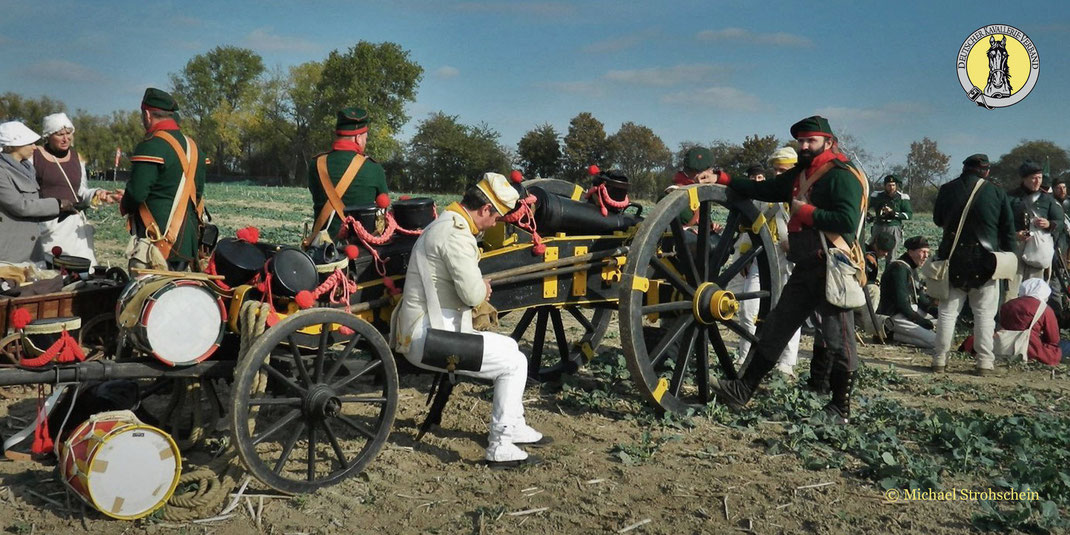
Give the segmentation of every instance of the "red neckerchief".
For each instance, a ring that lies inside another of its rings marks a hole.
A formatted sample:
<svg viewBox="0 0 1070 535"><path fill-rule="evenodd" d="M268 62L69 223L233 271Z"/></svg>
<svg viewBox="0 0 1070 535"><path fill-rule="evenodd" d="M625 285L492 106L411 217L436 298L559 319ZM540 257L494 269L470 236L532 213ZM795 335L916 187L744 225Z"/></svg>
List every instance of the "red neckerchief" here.
<svg viewBox="0 0 1070 535"><path fill-rule="evenodd" d="M821 167L827 163L834 160L841 161L847 161L847 157L841 153L835 152L830 148L815 157L807 168L804 174L800 174L796 179L793 190L793 197L797 196L800 183L805 176L807 177L814 173Z"/></svg>
<svg viewBox="0 0 1070 535"><path fill-rule="evenodd" d="M682 171L678 171L673 178L673 184L679 186L684 186L691 185L695 183L694 179L690 178Z"/></svg>
<svg viewBox="0 0 1070 535"><path fill-rule="evenodd" d="M147 135L151 135L155 132L159 130L180 130L180 127L174 119L167 118L159 121L150 126L147 131Z"/></svg>
<svg viewBox="0 0 1070 535"><path fill-rule="evenodd" d="M341 151L352 151L362 155L364 151L360 147L355 141L345 140L343 139L334 141L332 145L332 150Z"/></svg>

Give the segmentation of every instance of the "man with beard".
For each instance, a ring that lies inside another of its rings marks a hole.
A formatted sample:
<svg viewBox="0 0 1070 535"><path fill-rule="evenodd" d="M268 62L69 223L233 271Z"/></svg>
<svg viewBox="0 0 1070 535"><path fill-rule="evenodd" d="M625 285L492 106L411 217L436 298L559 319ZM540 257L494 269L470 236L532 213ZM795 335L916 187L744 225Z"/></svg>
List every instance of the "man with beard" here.
<svg viewBox="0 0 1070 535"><path fill-rule="evenodd" d="M889 174L883 180L884 190L875 194L870 201L870 209L875 216L875 220L872 231L872 237L875 241L878 236L889 235L893 240L893 245L884 265L886 269L894 258L897 251L903 240L902 222L910 219L913 215L909 196L899 191L900 181L899 177L893 174Z"/></svg>
<svg viewBox="0 0 1070 535"><path fill-rule="evenodd" d="M732 195L772 202L791 202L791 216L788 226L789 251L788 258L794 262L794 271L785 286L777 304L765 319L761 335L751 351L750 362L740 380L719 381L714 388L718 401L737 409L748 402L765 376L776 366L778 358L790 339L808 316L816 310L822 319L815 335L815 347L823 345L825 350L811 360L811 387L822 389L827 384L833 396L817 419L836 424L847 424L850 416L850 399L857 362L856 344L852 311L832 305L826 298L826 278L825 247L857 250L856 237L864 216L868 192L868 181L838 149L836 141L827 119L814 115L791 126L791 135L799 144L799 164L771 180L757 182L745 179L726 181Z"/></svg>
<svg viewBox="0 0 1070 535"><path fill-rule="evenodd" d="M1043 191L1044 174L1041 166L1027 159L1019 168L1021 183L1019 187L1009 193L1019 249L1018 275L1010 282L1004 301L1008 301L1016 296L1021 281L1036 278L1047 279L1043 273L1051 268L1052 257L1044 261L1028 260L1024 250L1027 241L1036 233L1049 235L1053 241L1062 233L1063 221L1063 209L1053 196Z"/></svg>

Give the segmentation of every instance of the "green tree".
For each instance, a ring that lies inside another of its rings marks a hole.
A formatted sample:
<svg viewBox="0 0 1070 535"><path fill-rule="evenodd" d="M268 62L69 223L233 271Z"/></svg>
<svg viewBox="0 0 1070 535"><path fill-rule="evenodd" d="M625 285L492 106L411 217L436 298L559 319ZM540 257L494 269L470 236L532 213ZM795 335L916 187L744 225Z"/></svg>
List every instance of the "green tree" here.
<svg viewBox="0 0 1070 535"><path fill-rule="evenodd" d="M458 122L458 118L438 111L419 124L416 132L409 144L407 163L404 170L406 177L404 182L408 188L417 191L447 192L458 193L485 172L508 173L510 160L503 147L498 142L499 134L484 124L469 126Z"/></svg>
<svg viewBox="0 0 1070 535"><path fill-rule="evenodd" d="M552 125L546 123L535 128L524 135L518 143L518 157L526 177L555 177L561 169L562 153L559 141L560 136Z"/></svg>
<svg viewBox="0 0 1070 535"><path fill-rule="evenodd" d="M119 169L129 169L129 157L138 143L144 139L145 132L139 111L115 111L109 116L98 116L80 110L71 118L76 130L74 145L80 156L86 160L87 173L91 176L97 176L101 173L110 178L113 167L116 147L122 151Z"/></svg>
<svg viewBox="0 0 1070 535"><path fill-rule="evenodd" d="M1024 140L1018 145L1002 156L992 167L991 176L995 179L999 179L1006 187L1015 187L1020 183L1018 169L1025 160L1031 160L1041 165L1048 164L1052 176L1060 176L1070 169L1070 159L1066 150L1047 140Z"/></svg>
<svg viewBox="0 0 1070 535"><path fill-rule="evenodd" d="M631 195L637 198L653 199L667 184L666 175L672 166L672 153L664 143L650 128L630 122L625 122L618 131L607 139L609 158L613 165L629 177L631 185Z"/></svg>
<svg viewBox="0 0 1070 535"><path fill-rule="evenodd" d="M768 159L779 146L779 142L775 135L760 136L756 134L755 135L746 137L742 145L738 157L738 168L735 170L741 174L732 176L745 176L746 169L753 165L760 165L766 168Z"/></svg>
<svg viewBox="0 0 1070 535"><path fill-rule="evenodd" d="M394 43L388 42L376 44L362 41L344 52L332 51L323 62L320 76L316 83L316 104L313 111L311 136L321 147L329 144L337 111L348 106L358 106L366 109L370 116L368 151L371 156L381 161L389 160L400 153L401 143L393 137L409 119L404 110L406 103L414 101L418 85L422 77L423 67L410 59L410 53Z"/></svg>
<svg viewBox="0 0 1070 535"><path fill-rule="evenodd" d="M602 166L606 165L608 153L607 140L603 123L598 120L589 112L583 112L571 119L568 132L564 138L564 178L576 182L583 180L587 175L586 169L592 164Z"/></svg>
<svg viewBox="0 0 1070 535"><path fill-rule="evenodd" d="M906 164L906 170L903 176L904 181L903 188L912 197L922 194L927 185L935 189L942 182L949 170L949 156L939 151L936 141L926 137L919 141L912 142L909 151Z"/></svg>
<svg viewBox="0 0 1070 535"><path fill-rule="evenodd" d="M204 54L200 54L189 60L181 71L170 75L174 95L180 106L180 115L189 122L188 126L197 140L202 154L213 154L214 167L225 172L236 172L239 168L239 158L242 149L240 135L252 120L258 86L257 81L264 71L263 59L252 50L231 46L219 46Z"/></svg>
<svg viewBox="0 0 1070 535"><path fill-rule="evenodd" d="M11 120L18 120L36 132L40 131L45 116L60 112L66 112L67 108L63 102L47 96L42 96L35 98L27 98L12 92L6 92L0 95L0 120L6 121Z"/></svg>

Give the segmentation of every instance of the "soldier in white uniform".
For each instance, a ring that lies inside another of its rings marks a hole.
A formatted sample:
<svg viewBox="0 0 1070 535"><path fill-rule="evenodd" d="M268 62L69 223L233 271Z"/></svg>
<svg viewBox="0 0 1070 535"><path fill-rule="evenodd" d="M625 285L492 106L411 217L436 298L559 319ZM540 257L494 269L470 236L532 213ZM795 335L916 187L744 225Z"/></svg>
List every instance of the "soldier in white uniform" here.
<svg viewBox="0 0 1070 535"><path fill-rule="evenodd" d="M489 298L491 291L478 266L480 255L476 237L516 206L519 194L503 175L487 172L480 181L466 191L461 202L452 204L424 231L414 246L407 271L404 295L392 318L391 345L417 367L438 371L445 371L493 381L494 390L486 459L490 465L511 466L528 461L528 454L516 445L548 443L548 438L526 424L522 400L527 377L527 360L512 338L495 333L475 331L472 326L472 309ZM444 347L439 341L451 339L450 347ZM473 348L466 353L461 347ZM448 353L445 360L437 357Z"/></svg>

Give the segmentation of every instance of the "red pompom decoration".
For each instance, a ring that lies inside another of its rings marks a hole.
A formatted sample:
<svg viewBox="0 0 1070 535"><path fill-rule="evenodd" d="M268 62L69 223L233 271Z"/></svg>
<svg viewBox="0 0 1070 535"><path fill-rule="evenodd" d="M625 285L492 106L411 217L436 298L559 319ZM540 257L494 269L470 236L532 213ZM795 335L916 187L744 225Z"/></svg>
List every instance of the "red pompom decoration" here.
<svg viewBox="0 0 1070 535"><path fill-rule="evenodd" d="M601 172L600 168L596 165L590 165L587 170L588 174L593 176L598 174Z"/></svg>
<svg viewBox="0 0 1070 535"><path fill-rule="evenodd" d="M515 183L519 183L523 181L523 176L520 170L512 170L510 176L511 181Z"/></svg>
<svg viewBox="0 0 1070 535"><path fill-rule="evenodd" d="M540 243L533 246L533 253L538 256L542 256L545 252L547 247L544 243Z"/></svg>
<svg viewBox="0 0 1070 535"><path fill-rule="evenodd" d="M350 244L345 247L344 250L345 255L351 260L355 259L359 256L360 252L359 248L355 245Z"/></svg>
<svg viewBox="0 0 1070 535"><path fill-rule="evenodd" d="M255 227L251 226L240 229L236 232L236 237L240 240L253 244L258 243L259 237L259 230Z"/></svg>
<svg viewBox="0 0 1070 535"><path fill-rule="evenodd" d="M11 322L15 330L21 330L32 321L32 315L26 308L18 308L11 314Z"/></svg>
<svg viewBox="0 0 1070 535"><path fill-rule="evenodd" d="M379 208L384 209L388 208L390 205L390 200L389 196L385 193L381 193L375 198L375 203Z"/></svg>
<svg viewBox="0 0 1070 535"><path fill-rule="evenodd" d="M51 254L55 257L62 255L63 251L63 249L59 246L55 246L51 248Z"/></svg>
<svg viewBox="0 0 1070 535"><path fill-rule="evenodd" d="M302 309L307 309L313 306L315 299L310 291L306 290L301 290L303 291L298 292L295 299L296 304Z"/></svg>
<svg viewBox="0 0 1070 535"><path fill-rule="evenodd" d="M411 199L413 198L409 195L403 195L399 197L399 200L404 201L406 201Z"/></svg>

